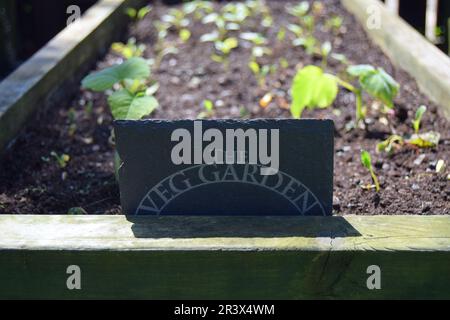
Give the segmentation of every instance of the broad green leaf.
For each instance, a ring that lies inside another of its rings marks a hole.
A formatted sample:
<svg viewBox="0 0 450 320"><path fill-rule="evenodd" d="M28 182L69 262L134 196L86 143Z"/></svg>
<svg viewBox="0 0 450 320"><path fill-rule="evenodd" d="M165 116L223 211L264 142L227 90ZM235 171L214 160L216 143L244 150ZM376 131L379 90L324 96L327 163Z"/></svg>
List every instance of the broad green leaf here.
<svg viewBox="0 0 450 320"><path fill-rule="evenodd" d="M362 75L360 79L360 83L363 89L367 92L373 97L379 100L383 103L390 108L394 107L393 101L399 90L399 84L388 74L382 69L378 68L377 70L368 72Z"/></svg>
<svg viewBox="0 0 450 320"><path fill-rule="evenodd" d="M116 65L91 74L84 78L82 82L82 87L88 89L95 91L104 91L110 89L115 84L126 79L144 79L149 77L150 73L150 68L146 60L142 58L134 57L119 65Z"/></svg>
<svg viewBox="0 0 450 320"><path fill-rule="evenodd" d="M245 33L241 33L240 37L244 40L252 42L256 45L262 45L266 43L266 38L262 35L260 33L250 32L243 32Z"/></svg>
<svg viewBox="0 0 450 320"><path fill-rule="evenodd" d="M375 68L370 65L355 65L347 68L347 73L348 73L352 76L356 77L360 77L370 72L375 71Z"/></svg>
<svg viewBox="0 0 450 320"><path fill-rule="evenodd" d="M325 74L321 68L314 66L307 66L300 70L295 77L291 90L292 98L293 99L291 108L291 112L294 118L300 118L305 107L314 108L316 107L323 108L329 107L335 100L338 92L338 84L336 78L330 74Z"/></svg>
<svg viewBox="0 0 450 320"><path fill-rule="evenodd" d="M108 98L108 102L111 108L114 119L119 120L137 120L141 119L145 116L151 114L158 106L158 102L154 97L148 96L138 96L132 95L128 90L124 89L114 93Z"/></svg>

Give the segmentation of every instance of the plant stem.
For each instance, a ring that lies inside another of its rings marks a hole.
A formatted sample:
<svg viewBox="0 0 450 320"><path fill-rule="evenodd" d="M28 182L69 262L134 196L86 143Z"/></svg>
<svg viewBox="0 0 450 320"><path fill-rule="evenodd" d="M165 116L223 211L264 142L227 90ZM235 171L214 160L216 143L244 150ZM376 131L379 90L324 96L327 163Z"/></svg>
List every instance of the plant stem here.
<svg viewBox="0 0 450 320"><path fill-rule="evenodd" d="M343 80L336 76L334 76L334 77L338 83L340 85L350 91L356 94L356 93L358 90L351 84Z"/></svg>
<svg viewBox="0 0 450 320"><path fill-rule="evenodd" d="M339 85L354 93L356 97L356 119L357 123L365 118L365 116L363 110L363 105L362 94L361 90L355 87L351 84L343 80L336 76L334 76Z"/></svg>
<svg viewBox="0 0 450 320"><path fill-rule="evenodd" d="M356 90L355 94L356 96L356 116L357 122L358 122L364 119L365 117L363 110L362 94L360 90Z"/></svg>
<svg viewBox="0 0 450 320"><path fill-rule="evenodd" d="M377 177L374 172L373 168L371 168L370 171L370 173L374 183L375 183L376 191L379 192L380 190L380 185Z"/></svg>

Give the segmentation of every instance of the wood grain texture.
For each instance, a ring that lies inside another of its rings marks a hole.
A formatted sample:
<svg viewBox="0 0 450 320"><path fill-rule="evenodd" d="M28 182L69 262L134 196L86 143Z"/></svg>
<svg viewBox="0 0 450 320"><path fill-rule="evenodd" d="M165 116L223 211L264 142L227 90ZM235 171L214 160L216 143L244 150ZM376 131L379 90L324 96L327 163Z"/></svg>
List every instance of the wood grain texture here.
<svg viewBox="0 0 450 320"><path fill-rule="evenodd" d="M0 298L57 298L70 299L85 298L192 299L280 299L343 298L347 299L366 298L370 299L389 298L450 298L450 216L384 216L362 217L357 216L304 218L246 217L134 217L112 216L0 216ZM79 265L82 271L82 291L70 291L66 289L66 268L70 265ZM382 290L367 290L367 271L369 265L379 265L382 272Z"/></svg>
<svg viewBox="0 0 450 320"><path fill-rule="evenodd" d="M444 113L449 120L450 118L450 58L428 41L424 37L398 16L390 13L384 5L378 0L341 0L342 4L353 14L362 25L372 39L389 57L396 66L402 68L415 78L421 90L432 100L443 108ZM369 17L374 13L373 8L378 8L380 28L368 28Z"/></svg>

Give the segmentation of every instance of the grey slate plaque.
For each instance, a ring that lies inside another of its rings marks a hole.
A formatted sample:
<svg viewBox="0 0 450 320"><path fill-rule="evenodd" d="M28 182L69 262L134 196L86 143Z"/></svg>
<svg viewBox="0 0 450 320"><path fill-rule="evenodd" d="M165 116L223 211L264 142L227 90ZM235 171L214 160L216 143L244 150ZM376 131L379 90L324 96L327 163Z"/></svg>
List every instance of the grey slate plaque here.
<svg viewBox="0 0 450 320"><path fill-rule="evenodd" d="M236 120L169 121L155 120L133 121L115 121L117 150L123 163L119 171L119 180L123 212L128 215L182 215L263 216L332 215L334 136L334 126L332 120Z"/></svg>

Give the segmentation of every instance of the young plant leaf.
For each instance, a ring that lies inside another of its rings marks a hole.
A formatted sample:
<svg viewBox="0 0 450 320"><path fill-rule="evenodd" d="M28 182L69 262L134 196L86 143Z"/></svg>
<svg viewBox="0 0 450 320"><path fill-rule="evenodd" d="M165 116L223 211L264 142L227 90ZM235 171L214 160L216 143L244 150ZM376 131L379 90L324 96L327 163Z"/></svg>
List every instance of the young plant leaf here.
<svg viewBox="0 0 450 320"><path fill-rule="evenodd" d="M408 139L405 141L409 144L414 145L420 148L434 148L438 146L440 139L440 134L437 132L432 131L428 132L419 134L414 134Z"/></svg>
<svg viewBox="0 0 450 320"><path fill-rule="evenodd" d="M422 118L427 109L427 107L423 105L421 106L420 106L416 112L415 117L412 123L415 132L417 135L419 131Z"/></svg>
<svg viewBox="0 0 450 320"><path fill-rule="evenodd" d="M219 40L220 39L220 35L217 31L213 31L213 32L205 34L204 34L200 37L200 41L203 42L214 42Z"/></svg>
<svg viewBox="0 0 450 320"><path fill-rule="evenodd" d="M347 68L347 73L354 77L360 77L376 70L373 66L369 65L355 65Z"/></svg>
<svg viewBox="0 0 450 320"><path fill-rule="evenodd" d="M155 98L151 96L139 95L135 95L131 94L127 89L123 89L114 93L108 98L108 102L111 108L114 119L119 120L140 120L145 116L151 114L158 106L158 102Z"/></svg>
<svg viewBox="0 0 450 320"><path fill-rule="evenodd" d="M292 100L291 113L294 118L300 118L305 107L313 108L317 107L322 108L327 108L335 101L338 91L338 84L336 78L330 74L325 74L321 68L314 66L308 66L298 71L298 72L294 79L291 90Z"/></svg>
<svg viewBox="0 0 450 320"><path fill-rule="evenodd" d="M183 42L187 42L191 37L191 33L189 29L184 28L180 30L179 35L179 36L182 41Z"/></svg>
<svg viewBox="0 0 450 320"><path fill-rule="evenodd" d="M375 185L376 191L379 192L380 190L380 185L377 177L373 169L371 156L370 153L364 150L362 150L361 153L361 162L365 168L369 171L373 181Z"/></svg>
<svg viewBox="0 0 450 320"><path fill-rule="evenodd" d="M361 76L360 81L362 88L372 96L382 102L388 107L392 109L394 105L393 101L399 90L399 84L388 74L382 69L378 68L377 70L369 72Z"/></svg>
<svg viewBox="0 0 450 320"><path fill-rule="evenodd" d="M152 8L150 5L149 5L142 7L137 13L137 19L142 20L147 14L151 12Z"/></svg>
<svg viewBox="0 0 450 320"><path fill-rule="evenodd" d="M390 155L393 153L395 148L403 145L404 144L404 140L401 136L397 135L392 135L387 139L377 144L377 149L376 147L377 152L385 152Z"/></svg>
<svg viewBox="0 0 450 320"><path fill-rule="evenodd" d="M364 150L362 150L361 153L361 161L364 167L369 170L372 170L372 162L370 153Z"/></svg>
<svg viewBox="0 0 450 320"><path fill-rule="evenodd" d="M388 74L381 68L376 69L369 65L358 65L354 66L350 66L347 70L349 74L357 78L358 76L361 87L374 98L379 100L385 104L388 107L392 109L394 106L393 101L399 90L399 84Z"/></svg>
<svg viewBox="0 0 450 320"><path fill-rule="evenodd" d="M126 79L144 79L149 77L150 73L150 68L146 60L138 57L134 57L119 65L116 65L91 74L86 77L82 80L82 87L91 90L101 92L112 88L117 83L125 80Z"/></svg>

